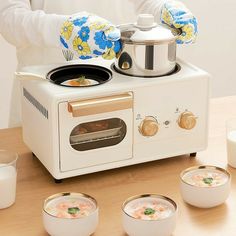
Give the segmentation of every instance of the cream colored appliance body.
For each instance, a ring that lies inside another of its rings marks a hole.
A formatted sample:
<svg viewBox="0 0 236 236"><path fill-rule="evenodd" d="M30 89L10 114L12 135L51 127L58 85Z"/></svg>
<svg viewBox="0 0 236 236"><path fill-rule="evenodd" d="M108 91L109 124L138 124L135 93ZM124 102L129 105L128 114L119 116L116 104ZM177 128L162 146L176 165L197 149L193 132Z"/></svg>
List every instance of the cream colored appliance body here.
<svg viewBox="0 0 236 236"><path fill-rule="evenodd" d="M52 69L60 65L27 67L23 70L29 75L19 74L18 76L21 80L22 102L23 135L24 141L55 179L60 179L140 163L197 152L205 149L207 145L209 86L209 74L196 67L179 60L180 70L171 75L153 78L140 78L122 75L111 69L111 62L105 62L98 59L89 61L89 63L107 67L113 71L113 79L105 84L88 88L69 88L56 85L46 80L38 80L37 75L44 76Z"/></svg>

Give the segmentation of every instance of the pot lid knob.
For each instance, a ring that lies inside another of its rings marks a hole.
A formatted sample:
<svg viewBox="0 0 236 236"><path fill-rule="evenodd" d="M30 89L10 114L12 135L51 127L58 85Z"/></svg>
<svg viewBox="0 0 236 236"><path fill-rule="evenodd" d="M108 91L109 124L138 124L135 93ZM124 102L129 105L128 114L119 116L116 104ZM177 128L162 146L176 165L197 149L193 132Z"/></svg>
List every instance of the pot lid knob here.
<svg viewBox="0 0 236 236"><path fill-rule="evenodd" d="M137 20L136 27L137 27L141 29L149 29L157 26L157 23L154 22L154 16L151 14L139 14Z"/></svg>

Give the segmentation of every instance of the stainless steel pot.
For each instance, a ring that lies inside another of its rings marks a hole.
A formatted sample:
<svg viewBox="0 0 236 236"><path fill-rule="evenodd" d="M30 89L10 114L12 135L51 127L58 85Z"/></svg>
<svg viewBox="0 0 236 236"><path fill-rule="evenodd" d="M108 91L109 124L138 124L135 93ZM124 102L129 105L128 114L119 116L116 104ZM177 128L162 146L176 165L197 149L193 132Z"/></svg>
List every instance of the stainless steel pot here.
<svg viewBox="0 0 236 236"><path fill-rule="evenodd" d="M121 34L121 38L122 48L120 52L117 56L115 62L115 66L118 71L124 74L141 77L153 77L165 75L170 73L175 70L176 66L176 37L171 30L161 26L158 26L154 21L154 16L147 14L143 14L139 16L136 24L129 24L120 26Z"/></svg>

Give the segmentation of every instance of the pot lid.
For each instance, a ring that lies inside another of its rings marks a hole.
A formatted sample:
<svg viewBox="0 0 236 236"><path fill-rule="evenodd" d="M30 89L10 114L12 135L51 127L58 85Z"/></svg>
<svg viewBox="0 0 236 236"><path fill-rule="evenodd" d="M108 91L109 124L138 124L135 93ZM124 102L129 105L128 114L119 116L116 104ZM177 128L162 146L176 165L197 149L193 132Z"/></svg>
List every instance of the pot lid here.
<svg viewBox="0 0 236 236"><path fill-rule="evenodd" d="M133 24L122 25L120 28L121 30L121 38L125 41L141 43L161 43L173 41L176 39L174 32L170 29L163 26L157 25L154 20L154 16L150 14L140 14L137 19L137 22Z"/></svg>

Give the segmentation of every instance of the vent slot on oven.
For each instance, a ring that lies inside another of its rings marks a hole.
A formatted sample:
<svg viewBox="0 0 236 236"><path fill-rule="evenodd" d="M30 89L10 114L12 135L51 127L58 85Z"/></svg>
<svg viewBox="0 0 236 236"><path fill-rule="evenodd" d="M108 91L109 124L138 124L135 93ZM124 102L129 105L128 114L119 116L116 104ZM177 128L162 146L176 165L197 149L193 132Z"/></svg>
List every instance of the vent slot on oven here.
<svg viewBox="0 0 236 236"><path fill-rule="evenodd" d="M110 119L102 120L84 123L80 124L73 129L70 136L70 143L73 148L78 151L84 151L107 147L116 145L122 141L126 135L127 129L126 125L124 121L118 118L112 118Z"/></svg>
<svg viewBox="0 0 236 236"><path fill-rule="evenodd" d="M24 88L23 89L23 96L38 110L44 117L48 119L48 110L34 97Z"/></svg>

